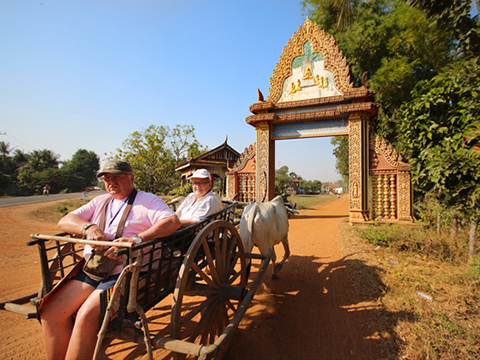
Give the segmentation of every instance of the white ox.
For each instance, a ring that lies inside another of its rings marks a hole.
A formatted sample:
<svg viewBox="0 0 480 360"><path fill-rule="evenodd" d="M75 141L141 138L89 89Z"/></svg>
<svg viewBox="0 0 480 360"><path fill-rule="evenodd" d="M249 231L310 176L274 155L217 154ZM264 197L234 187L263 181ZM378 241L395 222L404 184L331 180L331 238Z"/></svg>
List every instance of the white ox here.
<svg viewBox="0 0 480 360"><path fill-rule="evenodd" d="M273 265L272 278L277 278L277 273L281 268L290 254L288 239L288 216L281 196L278 196L269 202L248 204L245 208L240 221L240 236L246 252L250 252L255 244L263 255L265 256L272 247L272 261ZM285 252L283 259L280 263L276 264L276 255L273 247L282 241Z"/></svg>

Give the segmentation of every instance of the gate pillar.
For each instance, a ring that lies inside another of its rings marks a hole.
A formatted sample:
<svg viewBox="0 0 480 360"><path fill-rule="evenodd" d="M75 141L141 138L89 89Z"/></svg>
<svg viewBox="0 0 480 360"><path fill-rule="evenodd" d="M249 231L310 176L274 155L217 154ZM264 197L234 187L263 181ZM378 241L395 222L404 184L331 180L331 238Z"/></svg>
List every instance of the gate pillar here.
<svg viewBox="0 0 480 360"><path fill-rule="evenodd" d="M369 167L369 123L368 125L369 116L363 113L351 113L348 121L349 131L349 174L350 196L350 207L349 216L350 222L366 221L369 219L368 202L368 189Z"/></svg>
<svg viewBox="0 0 480 360"><path fill-rule="evenodd" d="M275 157L275 142L271 138L270 133L271 129L271 125L269 121L263 121L256 124L256 152L257 156L256 177L256 186L255 199L257 202L270 201L275 195L275 169L274 165Z"/></svg>

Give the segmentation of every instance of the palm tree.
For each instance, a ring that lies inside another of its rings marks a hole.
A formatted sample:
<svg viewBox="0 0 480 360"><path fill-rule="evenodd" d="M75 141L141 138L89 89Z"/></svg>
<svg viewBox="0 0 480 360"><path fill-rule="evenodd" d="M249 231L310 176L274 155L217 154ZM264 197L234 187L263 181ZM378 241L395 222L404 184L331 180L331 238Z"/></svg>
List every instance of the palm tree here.
<svg viewBox="0 0 480 360"><path fill-rule="evenodd" d="M10 145L10 144L3 141L0 141L0 151L1 161L4 162L8 156L11 150Z"/></svg>
<svg viewBox="0 0 480 360"><path fill-rule="evenodd" d="M0 141L0 171L5 172L7 172L9 168L10 159L9 155L11 150L10 144L3 141Z"/></svg>
<svg viewBox="0 0 480 360"><path fill-rule="evenodd" d="M34 172L40 172L46 169L51 168L58 168L58 160L59 156L55 154L50 150L46 149L41 150L34 150L28 158L28 162L27 167L29 171Z"/></svg>

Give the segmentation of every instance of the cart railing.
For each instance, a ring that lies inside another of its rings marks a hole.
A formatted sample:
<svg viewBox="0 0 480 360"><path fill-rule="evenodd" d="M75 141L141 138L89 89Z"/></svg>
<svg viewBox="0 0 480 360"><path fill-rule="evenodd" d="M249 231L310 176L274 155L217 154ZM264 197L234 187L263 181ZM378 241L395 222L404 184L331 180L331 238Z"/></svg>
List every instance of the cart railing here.
<svg viewBox="0 0 480 360"><path fill-rule="evenodd" d="M156 305L174 290L178 272L186 253L197 233L212 221L219 220L229 221L233 223L235 214L235 204L230 204L221 210L198 223L179 230L166 237L157 239L137 245L131 249L123 249L118 251L119 256L124 256L124 267L134 263L140 250L142 250L142 256L149 261L139 269L138 279L134 279L135 283L131 285L133 268L125 277L125 281L122 285L122 290L112 310L113 314L109 326L109 331L125 328L134 328L139 326L134 324L138 319L136 312L130 313L127 308L128 302L132 295L132 285L134 285L135 302L146 312ZM101 316L103 320L108 304L113 296L113 288L101 293ZM138 334L132 336L130 331L125 331L122 337L126 340L134 341Z"/></svg>

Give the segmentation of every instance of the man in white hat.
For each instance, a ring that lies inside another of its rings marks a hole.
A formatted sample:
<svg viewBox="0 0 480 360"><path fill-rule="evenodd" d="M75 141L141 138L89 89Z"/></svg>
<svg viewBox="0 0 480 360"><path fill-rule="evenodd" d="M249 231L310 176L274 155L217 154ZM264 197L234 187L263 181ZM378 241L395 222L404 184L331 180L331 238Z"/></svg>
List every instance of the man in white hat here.
<svg viewBox="0 0 480 360"><path fill-rule="evenodd" d="M189 178L192 184L193 192L186 197L185 201L181 204L176 212L181 222L181 227L185 227L194 224L219 211L223 208L222 204L218 197L212 192L213 182L213 176L205 169L198 169Z"/></svg>

